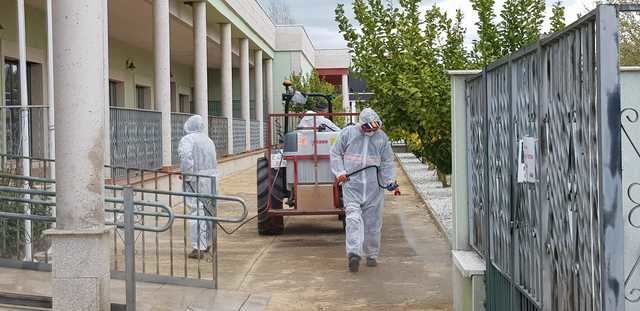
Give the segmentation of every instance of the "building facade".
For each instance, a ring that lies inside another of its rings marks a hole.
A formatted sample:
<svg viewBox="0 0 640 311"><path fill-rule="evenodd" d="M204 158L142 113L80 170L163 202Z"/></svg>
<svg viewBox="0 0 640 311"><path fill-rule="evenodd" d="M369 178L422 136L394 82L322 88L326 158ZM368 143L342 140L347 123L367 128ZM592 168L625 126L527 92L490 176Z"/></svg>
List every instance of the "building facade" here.
<svg viewBox="0 0 640 311"><path fill-rule="evenodd" d="M111 165L146 168L168 166L177 162L176 146L183 134L182 125L190 115L199 114L206 120L209 134L216 144L219 155L236 154L264 147L267 113L283 111L281 100L282 81L295 72L305 74L315 69L340 74L341 81L345 83L350 63L348 50L317 50L302 25L275 25L255 0L199 0L195 1L173 0L108 0L108 60L108 75L105 79L105 88L109 94L104 111L107 123L105 161ZM0 99L0 153L28 155L32 157L54 158L53 133L55 129L54 115L53 84L63 82L53 81L51 43L55 41L49 21L51 0L10 0L0 2L0 86L5 92Z"/></svg>

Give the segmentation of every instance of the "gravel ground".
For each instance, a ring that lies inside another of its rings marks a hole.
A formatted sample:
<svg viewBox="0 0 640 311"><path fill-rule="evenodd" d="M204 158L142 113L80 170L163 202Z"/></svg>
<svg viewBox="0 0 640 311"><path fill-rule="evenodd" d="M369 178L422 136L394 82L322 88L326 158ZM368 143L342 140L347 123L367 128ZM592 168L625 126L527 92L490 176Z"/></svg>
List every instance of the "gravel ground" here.
<svg viewBox="0 0 640 311"><path fill-rule="evenodd" d="M396 153L396 156L401 166L407 175L417 191L435 217L438 224L451 241L453 233L453 227L452 194L451 187L443 188L437 177L436 172L423 163L411 153Z"/></svg>

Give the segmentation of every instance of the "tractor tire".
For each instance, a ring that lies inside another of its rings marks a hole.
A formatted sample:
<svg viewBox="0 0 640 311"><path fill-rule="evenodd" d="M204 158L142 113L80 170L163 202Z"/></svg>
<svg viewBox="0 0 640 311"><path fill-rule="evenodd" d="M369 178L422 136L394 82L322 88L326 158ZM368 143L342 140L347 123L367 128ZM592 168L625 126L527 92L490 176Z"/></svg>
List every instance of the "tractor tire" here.
<svg viewBox="0 0 640 311"><path fill-rule="evenodd" d="M271 169L266 158L259 158L257 161L257 207L258 219L257 226L259 235L279 235L283 233L284 225L283 216L275 216L267 214L267 210L269 198L269 192L273 179L270 184L269 177L269 171ZM282 199L284 197L285 189L282 189L282 182L284 178L284 174L281 170L277 177L278 180L274 183L274 188L271 192L271 209L282 209L283 204ZM272 173L275 178L275 169Z"/></svg>

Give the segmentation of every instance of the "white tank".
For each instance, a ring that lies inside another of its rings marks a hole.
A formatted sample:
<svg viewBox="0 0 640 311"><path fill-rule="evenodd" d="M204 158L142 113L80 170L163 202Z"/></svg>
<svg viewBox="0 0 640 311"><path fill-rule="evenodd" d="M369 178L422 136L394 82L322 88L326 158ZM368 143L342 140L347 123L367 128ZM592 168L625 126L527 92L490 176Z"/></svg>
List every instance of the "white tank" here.
<svg viewBox="0 0 640 311"><path fill-rule="evenodd" d="M286 135L284 153L285 156L301 155L314 155L314 143L317 147L317 155L328 156L332 147L335 143L339 132L317 132L314 140L314 130L297 130ZM317 161L317 167L315 161L311 160L299 160L297 170L299 184L324 183L333 183L335 178L330 169L330 159L323 159ZM294 160L287 160L287 183L294 184Z"/></svg>

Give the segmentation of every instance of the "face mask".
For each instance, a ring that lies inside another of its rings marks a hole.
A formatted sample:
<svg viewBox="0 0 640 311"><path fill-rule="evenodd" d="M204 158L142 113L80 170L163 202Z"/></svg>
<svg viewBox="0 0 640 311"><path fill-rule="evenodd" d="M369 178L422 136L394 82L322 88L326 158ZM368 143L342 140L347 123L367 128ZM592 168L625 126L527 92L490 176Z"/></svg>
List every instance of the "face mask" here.
<svg viewBox="0 0 640 311"><path fill-rule="evenodd" d="M370 137L374 135L376 132L364 132L363 134L366 136Z"/></svg>

